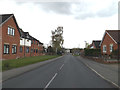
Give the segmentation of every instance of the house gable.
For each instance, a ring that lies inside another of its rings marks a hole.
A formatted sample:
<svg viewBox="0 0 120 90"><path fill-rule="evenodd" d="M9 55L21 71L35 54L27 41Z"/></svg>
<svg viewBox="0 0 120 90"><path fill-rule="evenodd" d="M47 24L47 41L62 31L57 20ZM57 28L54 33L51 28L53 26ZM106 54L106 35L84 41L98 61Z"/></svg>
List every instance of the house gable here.
<svg viewBox="0 0 120 90"><path fill-rule="evenodd" d="M101 46L106 35L107 34L117 45L117 41L113 39L113 38L106 30L104 34L101 42L100 45Z"/></svg>
<svg viewBox="0 0 120 90"><path fill-rule="evenodd" d="M109 34L105 32L101 45L101 53L104 54L110 55L111 51L110 50L110 45L113 45L113 49L116 50L117 48L117 43L111 38ZM104 48L105 46L106 48L107 49Z"/></svg>
<svg viewBox="0 0 120 90"><path fill-rule="evenodd" d="M1 19L2 17L2 22L0 22L0 27L3 26L6 22L12 18L13 18L14 21L16 25L18 31L20 35L21 35L18 24L17 23L16 19L14 15L15 14L4 14L0 15Z"/></svg>

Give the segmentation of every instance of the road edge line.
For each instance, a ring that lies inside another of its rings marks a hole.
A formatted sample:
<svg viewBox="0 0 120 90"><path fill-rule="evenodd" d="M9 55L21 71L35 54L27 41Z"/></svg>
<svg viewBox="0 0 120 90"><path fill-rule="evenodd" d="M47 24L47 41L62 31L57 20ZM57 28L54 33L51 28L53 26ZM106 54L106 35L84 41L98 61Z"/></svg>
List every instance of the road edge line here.
<svg viewBox="0 0 120 90"><path fill-rule="evenodd" d="M117 87L120 88L120 86L108 79L107 79L99 73L94 69L87 64L84 63L87 67L97 74L99 76L105 80L111 83Z"/></svg>

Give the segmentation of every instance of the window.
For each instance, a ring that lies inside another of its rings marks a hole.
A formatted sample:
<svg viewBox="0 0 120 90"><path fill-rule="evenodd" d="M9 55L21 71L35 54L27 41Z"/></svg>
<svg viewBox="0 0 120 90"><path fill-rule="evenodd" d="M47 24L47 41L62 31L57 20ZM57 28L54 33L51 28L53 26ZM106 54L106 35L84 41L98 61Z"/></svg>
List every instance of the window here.
<svg viewBox="0 0 120 90"><path fill-rule="evenodd" d="M10 28L8 26L8 36L10 33Z"/></svg>
<svg viewBox="0 0 120 90"><path fill-rule="evenodd" d="M4 44L4 54L9 54L9 45Z"/></svg>
<svg viewBox="0 0 120 90"><path fill-rule="evenodd" d="M33 49L31 49L31 52L33 52Z"/></svg>
<svg viewBox="0 0 120 90"><path fill-rule="evenodd" d="M8 27L8 35L10 35L14 36L15 34L15 29L10 27Z"/></svg>
<svg viewBox="0 0 120 90"><path fill-rule="evenodd" d="M17 46L16 45L12 45L12 54L16 54L17 52Z"/></svg>
<svg viewBox="0 0 120 90"><path fill-rule="evenodd" d="M15 31L16 30L12 29L12 35L14 36Z"/></svg>
<svg viewBox="0 0 120 90"><path fill-rule="evenodd" d="M34 52L35 54L35 50L34 48Z"/></svg>
<svg viewBox="0 0 120 90"><path fill-rule="evenodd" d="M33 44L33 40L32 39L31 44Z"/></svg>
<svg viewBox="0 0 120 90"><path fill-rule="evenodd" d="M10 35L12 35L12 28L10 28Z"/></svg>
<svg viewBox="0 0 120 90"><path fill-rule="evenodd" d="M103 52L106 52L106 45L103 45Z"/></svg>
<svg viewBox="0 0 120 90"><path fill-rule="evenodd" d="M20 52L22 52L23 51L23 47L21 45L20 47Z"/></svg>
<svg viewBox="0 0 120 90"><path fill-rule="evenodd" d="M36 49L36 53L38 53L38 49Z"/></svg>
<svg viewBox="0 0 120 90"><path fill-rule="evenodd" d="M110 44L110 52L114 51L113 50L113 44Z"/></svg>
<svg viewBox="0 0 120 90"><path fill-rule="evenodd" d="M35 41L34 39L34 43L35 45Z"/></svg>
<svg viewBox="0 0 120 90"><path fill-rule="evenodd" d="M26 47L26 53L29 53L29 47Z"/></svg>

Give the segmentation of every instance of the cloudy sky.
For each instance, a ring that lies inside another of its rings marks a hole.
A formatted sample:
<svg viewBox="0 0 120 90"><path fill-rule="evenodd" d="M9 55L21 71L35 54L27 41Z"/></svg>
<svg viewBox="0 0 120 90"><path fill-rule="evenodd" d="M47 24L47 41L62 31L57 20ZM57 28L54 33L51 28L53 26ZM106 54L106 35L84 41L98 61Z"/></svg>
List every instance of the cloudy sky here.
<svg viewBox="0 0 120 90"><path fill-rule="evenodd" d="M45 0L0 0L0 14L9 14L13 13L15 16L18 24L20 28L22 28L25 32L29 32L30 34L31 35L39 40L45 44L45 45L50 44L51 38L51 30L55 30L58 26L63 26L64 34L63 32L64 41L64 45L62 45L66 48L72 48L79 47L84 48L85 46L85 41L86 41L91 44L92 40L101 40L106 29L107 30L117 30L118 28L118 1L120 0Z"/></svg>

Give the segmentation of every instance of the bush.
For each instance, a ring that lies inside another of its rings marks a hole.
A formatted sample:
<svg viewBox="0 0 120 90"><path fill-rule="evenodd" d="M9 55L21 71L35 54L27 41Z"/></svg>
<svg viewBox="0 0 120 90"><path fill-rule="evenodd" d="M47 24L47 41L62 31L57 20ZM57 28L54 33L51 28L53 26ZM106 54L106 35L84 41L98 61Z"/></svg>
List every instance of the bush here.
<svg viewBox="0 0 120 90"><path fill-rule="evenodd" d="M113 50L110 55L111 58L118 58L118 50Z"/></svg>
<svg viewBox="0 0 120 90"><path fill-rule="evenodd" d="M101 55L101 49L84 49L84 52L85 56L97 56L97 57Z"/></svg>
<svg viewBox="0 0 120 90"><path fill-rule="evenodd" d="M113 50L111 53L111 55L113 55L117 56L118 54L118 50Z"/></svg>

